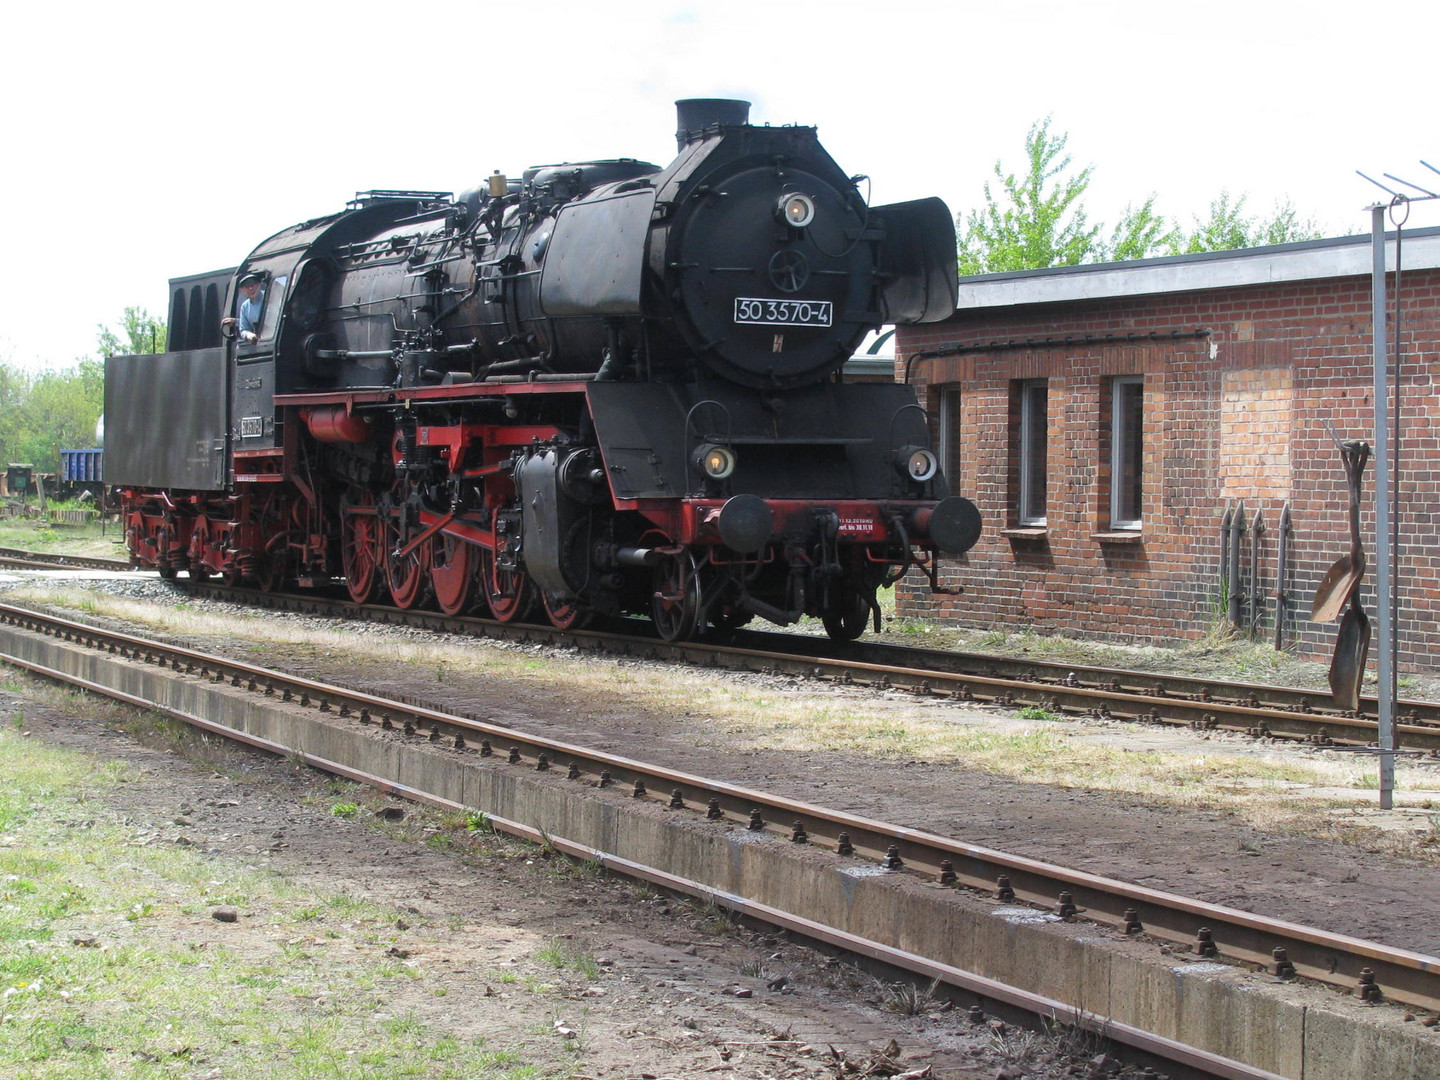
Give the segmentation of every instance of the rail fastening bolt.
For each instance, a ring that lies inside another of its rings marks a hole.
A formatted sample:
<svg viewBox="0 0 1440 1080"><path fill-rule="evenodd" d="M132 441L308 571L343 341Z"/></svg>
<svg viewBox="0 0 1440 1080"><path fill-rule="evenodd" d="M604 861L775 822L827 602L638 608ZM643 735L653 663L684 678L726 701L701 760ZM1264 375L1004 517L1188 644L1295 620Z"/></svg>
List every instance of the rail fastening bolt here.
<svg viewBox="0 0 1440 1080"><path fill-rule="evenodd" d="M1213 931L1207 927L1202 927L1197 930L1197 938L1193 947L1196 954L1208 957L1218 956L1218 948L1213 939Z"/></svg>
<svg viewBox="0 0 1440 1080"><path fill-rule="evenodd" d="M1361 970L1357 987L1358 995L1363 1002L1371 1004L1378 1004L1382 999L1381 991L1375 980L1374 970L1367 967Z"/></svg>
<svg viewBox="0 0 1440 1080"><path fill-rule="evenodd" d="M758 808L752 808L750 812L748 826L749 830L754 831L761 831L766 827L762 817L761 812Z"/></svg>
<svg viewBox="0 0 1440 1080"><path fill-rule="evenodd" d="M1294 964L1289 961L1286 949L1277 946L1272 951L1272 956L1274 960L1274 974L1281 979L1294 979L1297 974Z"/></svg>

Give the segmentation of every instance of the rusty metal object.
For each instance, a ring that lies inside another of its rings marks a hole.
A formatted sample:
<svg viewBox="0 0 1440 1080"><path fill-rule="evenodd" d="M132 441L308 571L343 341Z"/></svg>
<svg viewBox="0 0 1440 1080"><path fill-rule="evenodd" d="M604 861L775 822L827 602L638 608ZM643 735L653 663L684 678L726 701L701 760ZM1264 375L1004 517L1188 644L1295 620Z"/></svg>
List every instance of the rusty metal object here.
<svg viewBox="0 0 1440 1080"><path fill-rule="evenodd" d="M1197 930L1193 948L1196 954L1205 957L1214 957L1218 955L1218 947L1213 938L1213 930L1208 927L1201 927Z"/></svg>
<svg viewBox="0 0 1440 1080"><path fill-rule="evenodd" d="M1371 453L1368 443L1353 441L1341 444L1341 454L1345 469L1349 501L1348 513L1352 548L1332 566L1321 583L1312 606L1312 617L1317 621L1331 621L1343 607L1343 615L1329 672L1329 680L1336 707L1352 713L1359 708L1359 690L1366 664L1371 634L1369 621L1360 604L1358 590L1366 568L1366 557L1362 546L1359 522L1359 509L1363 469Z"/></svg>
<svg viewBox="0 0 1440 1080"><path fill-rule="evenodd" d="M1272 956L1274 960L1274 973L1278 978L1287 979L1293 979L1297 974L1293 964L1288 959L1287 951L1282 947L1277 947L1272 950Z"/></svg>
<svg viewBox="0 0 1440 1080"><path fill-rule="evenodd" d="M1353 441L1341 445L1341 454L1346 476L1351 540L1351 550L1333 563L1319 584L1312 606L1311 617L1313 621L1326 622L1333 621L1341 615L1364 575L1366 567L1366 558L1361 542L1359 520L1361 477L1364 466L1370 455L1368 443Z"/></svg>

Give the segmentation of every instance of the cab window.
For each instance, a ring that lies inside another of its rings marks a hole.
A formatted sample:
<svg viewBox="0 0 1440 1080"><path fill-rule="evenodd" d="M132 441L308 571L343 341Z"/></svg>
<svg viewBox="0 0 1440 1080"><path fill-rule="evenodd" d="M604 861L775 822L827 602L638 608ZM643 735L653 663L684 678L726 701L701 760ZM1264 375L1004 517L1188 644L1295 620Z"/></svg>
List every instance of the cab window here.
<svg viewBox="0 0 1440 1080"><path fill-rule="evenodd" d="M258 331L260 341L269 341L273 339L289 276L282 275L268 279L263 292L263 302Z"/></svg>
<svg viewBox="0 0 1440 1080"><path fill-rule="evenodd" d="M248 344L242 341L241 348L254 349L273 341L288 280L288 274L271 277L266 277L256 300L260 307L254 328L258 337L256 342ZM243 294L238 294L236 298L234 316L239 320L245 300Z"/></svg>

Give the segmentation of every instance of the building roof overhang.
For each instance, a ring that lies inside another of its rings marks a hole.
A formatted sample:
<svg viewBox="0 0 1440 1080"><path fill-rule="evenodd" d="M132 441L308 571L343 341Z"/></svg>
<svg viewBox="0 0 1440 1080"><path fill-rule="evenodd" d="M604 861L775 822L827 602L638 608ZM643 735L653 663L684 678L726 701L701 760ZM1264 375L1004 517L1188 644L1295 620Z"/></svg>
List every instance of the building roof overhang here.
<svg viewBox="0 0 1440 1080"><path fill-rule="evenodd" d="M1028 305L1111 299L1362 276L1370 275L1372 267L1371 236L1361 235L1239 250L963 277L959 281L958 317L969 311ZM1406 230L1403 240L1403 270L1440 268L1440 228ZM1387 233L1386 268L1394 270L1395 252L1394 233Z"/></svg>

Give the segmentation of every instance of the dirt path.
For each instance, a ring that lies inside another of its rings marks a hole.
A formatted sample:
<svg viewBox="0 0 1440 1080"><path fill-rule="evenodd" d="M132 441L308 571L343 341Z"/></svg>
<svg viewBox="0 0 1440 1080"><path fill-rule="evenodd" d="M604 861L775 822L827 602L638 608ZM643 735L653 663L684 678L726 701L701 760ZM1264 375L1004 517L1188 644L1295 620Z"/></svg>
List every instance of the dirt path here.
<svg viewBox="0 0 1440 1080"><path fill-rule="evenodd" d="M363 899L392 907L402 933L392 949L420 978L395 981L375 1019L404 1015L460 1038L514 1050L516 1076L609 1077L825 1078L857 1075L992 1079L1008 1066L1035 1080L1066 1076L1096 1050L1062 1060L1063 1046L996 1021L977 1026L936 999L912 1017L892 1008L908 998L901 988L778 935L739 927L709 910L616 880L558 868L533 847L492 836L448 832L434 815L405 806L403 822L380 827L371 807L397 807L377 797L349 822L329 812L337 795L332 780L243 748L203 746L204 762L136 741L109 722L36 700L21 689L0 691L0 715L8 723L22 710L26 735L126 766L127 779L108 798L141 843L194 845L216 864L217 878L243 866L273 872L293 888ZM281 925L262 907L245 907L232 924L205 919L146 928L200 949L215 946L242 952L272 951L295 924ZM543 963L536 954L556 949L593 960L597 977ZM323 999L277 1005L325 1012L330 1004ZM221 1080L222 1071L199 1063L192 1077Z"/></svg>

